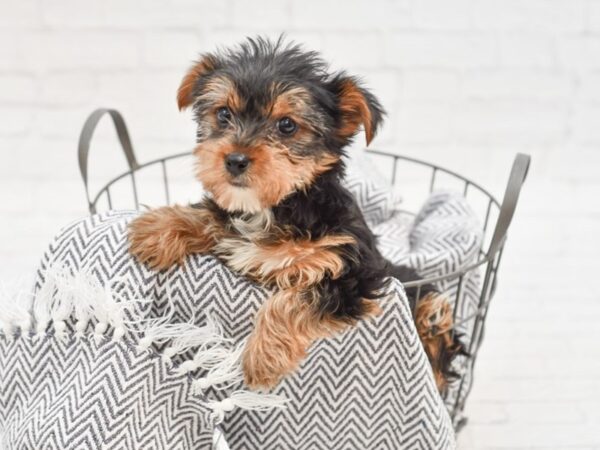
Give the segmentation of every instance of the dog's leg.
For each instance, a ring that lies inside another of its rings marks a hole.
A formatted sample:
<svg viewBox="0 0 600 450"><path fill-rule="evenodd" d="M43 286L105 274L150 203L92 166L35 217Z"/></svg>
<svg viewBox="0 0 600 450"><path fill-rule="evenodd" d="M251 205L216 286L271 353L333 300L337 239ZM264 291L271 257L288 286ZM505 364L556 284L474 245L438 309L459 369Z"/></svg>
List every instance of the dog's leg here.
<svg viewBox="0 0 600 450"><path fill-rule="evenodd" d="M442 393L446 390L449 380L458 376L451 367L455 357L460 354L466 355L463 345L454 331L453 310L447 298L438 292L435 286L431 284L423 284L418 287L407 288L406 292L420 339L430 362L438 389ZM402 282L417 281L422 279L415 269L406 266L390 265L390 274Z"/></svg>
<svg viewBox="0 0 600 450"><path fill-rule="evenodd" d="M246 384L252 388L272 388L286 375L294 371L306 355L306 351L316 339L328 337L355 323L354 319L319 314L314 291L302 291L298 289L279 290L262 306L257 316L254 330L249 339L244 352L243 367ZM374 315L380 311L375 301L363 300L363 308L365 315Z"/></svg>
<svg viewBox="0 0 600 450"><path fill-rule="evenodd" d="M204 253L209 251L222 233L222 228L212 212L204 208L175 206L171 207L163 207L146 212L134 220L129 225L130 252L140 261L157 270L164 269L176 264L181 264L187 255L194 253Z"/></svg>
<svg viewBox="0 0 600 450"><path fill-rule="evenodd" d="M376 302L361 298L351 299L352 294L342 288L341 276L352 259L353 249L357 242L351 235L326 235L316 240L283 240L257 246L252 259L244 264L246 271L262 282L275 286L279 290L261 308L256 319L255 329L249 340L244 354L243 365L246 382L250 387L272 387L285 375L295 370L304 357L309 346L317 339L329 336L353 324L359 319L380 312ZM345 309L346 304L352 304L351 308Z"/></svg>
<svg viewBox="0 0 600 450"><path fill-rule="evenodd" d="M456 376L451 367L454 357L459 354L465 354L463 347L453 330L453 318L452 309L447 299L434 291L417 300L414 318L418 334L431 364L435 380L439 391L445 392L449 379Z"/></svg>
<svg viewBox="0 0 600 450"><path fill-rule="evenodd" d="M298 364L304 357L310 342L318 337L318 331L315 326L316 318L310 305L301 298L302 293L291 289L277 292L263 304L257 315L254 329L247 343L243 357L243 367L246 384L252 388L270 388L276 385L283 376L295 370Z"/></svg>

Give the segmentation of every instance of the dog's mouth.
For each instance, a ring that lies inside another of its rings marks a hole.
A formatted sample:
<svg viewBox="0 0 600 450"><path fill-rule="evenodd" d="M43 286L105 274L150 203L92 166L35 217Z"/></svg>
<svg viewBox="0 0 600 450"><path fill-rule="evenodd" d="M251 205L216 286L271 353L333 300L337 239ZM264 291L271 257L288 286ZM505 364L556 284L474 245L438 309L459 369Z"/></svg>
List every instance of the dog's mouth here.
<svg viewBox="0 0 600 450"><path fill-rule="evenodd" d="M241 188L247 188L248 186L248 184L246 180L240 179L236 177L237 178L231 178L228 180L230 185Z"/></svg>

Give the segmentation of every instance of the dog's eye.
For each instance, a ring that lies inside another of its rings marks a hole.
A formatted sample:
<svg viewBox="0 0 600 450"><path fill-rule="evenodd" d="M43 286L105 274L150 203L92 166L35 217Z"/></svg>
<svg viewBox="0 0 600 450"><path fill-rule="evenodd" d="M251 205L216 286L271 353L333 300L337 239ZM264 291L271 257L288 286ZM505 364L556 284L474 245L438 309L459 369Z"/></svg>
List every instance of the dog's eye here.
<svg viewBox="0 0 600 450"><path fill-rule="evenodd" d="M217 109L216 114L219 125L224 126L228 125L232 117L231 112L228 107L221 107Z"/></svg>
<svg viewBox="0 0 600 450"><path fill-rule="evenodd" d="M292 119L288 117L285 117L280 119L277 123L278 130L283 134L288 136L293 134L297 129L297 125Z"/></svg>

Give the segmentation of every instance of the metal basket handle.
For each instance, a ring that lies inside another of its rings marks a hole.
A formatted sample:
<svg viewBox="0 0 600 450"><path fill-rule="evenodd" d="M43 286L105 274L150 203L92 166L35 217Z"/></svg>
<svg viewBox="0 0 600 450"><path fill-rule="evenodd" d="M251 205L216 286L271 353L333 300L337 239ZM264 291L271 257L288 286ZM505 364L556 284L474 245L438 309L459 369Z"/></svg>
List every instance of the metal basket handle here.
<svg viewBox="0 0 600 450"><path fill-rule="evenodd" d="M78 158L80 171L84 186L89 208L92 213L94 212L94 206L90 198L88 184L88 159L90 144L94 132L101 118L106 114L110 116L114 125L129 167L131 171L138 169L139 165L136 159L126 124L120 112L114 109L104 108L100 108L91 113L84 125L81 132L78 145Z"/></svg>
<svg viewBox="0 0 600 450"><path fill-rule="evenodd" d="M518 153L515 157L507 186L492 239L488 251L488 258L493 258L504 242L516 208L522 186L526 178L530 164L531 159L529 155Z"/></svg>

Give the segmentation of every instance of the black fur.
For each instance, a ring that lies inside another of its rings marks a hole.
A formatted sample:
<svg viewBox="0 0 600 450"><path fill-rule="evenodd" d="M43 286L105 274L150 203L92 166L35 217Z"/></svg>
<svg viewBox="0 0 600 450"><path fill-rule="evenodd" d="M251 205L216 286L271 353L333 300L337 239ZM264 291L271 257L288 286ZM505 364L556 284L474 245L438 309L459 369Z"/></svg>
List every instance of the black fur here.
<svg viewBox="0 0 600 450"><path fill-rule="evenodd" d="M235 48L212 54L205 54L202 58L209 58L215 68L198 79L194 89L194 97L201 97L204 88L210 80L223 75L233 81L236 88L245 99L249 100L247 107L235 120L241 131L239 139L246 140L257 134L265 125L261 109L266 105L278 94L294 87L302 87L310 91L314 104L314 116L319 119L313 121L316 136L311 144L292 149L302 154L320 152L324 150L341 155L345 146L350 143L352 136L342 137L332 132L341 125L342 118L339 108L339 93L344 82L351 81L359 87L367 99L372 118L371 125L372 133L376 134L385 113L383 108L372 94L360 86L360 80L343 72L329 74L327 65L316 52L303 50L301 46L294 44L286 44L282 37L275 42L260 38L250 38ZM206 139L208 132L202 125L205 118L206 108L212 106L199 102L194 105L194 110L198 124L198 140ZM273 92L272 85L275 81L279 87ZM219 130L211 130L213 137L219 134Z"/></svg>

